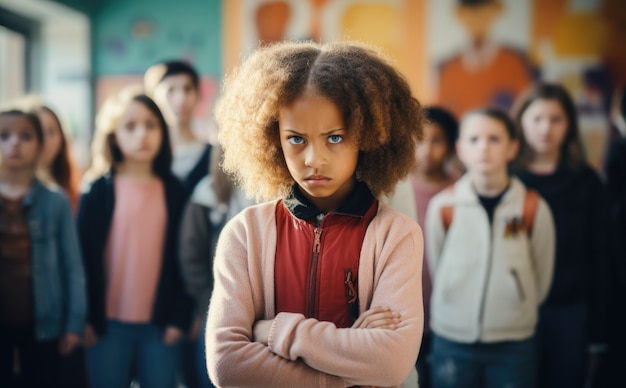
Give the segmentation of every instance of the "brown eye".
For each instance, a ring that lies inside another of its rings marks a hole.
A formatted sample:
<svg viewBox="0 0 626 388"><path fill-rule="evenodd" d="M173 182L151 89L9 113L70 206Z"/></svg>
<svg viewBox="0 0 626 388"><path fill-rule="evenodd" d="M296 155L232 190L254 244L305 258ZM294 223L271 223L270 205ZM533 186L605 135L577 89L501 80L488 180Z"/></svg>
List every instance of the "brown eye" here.
<svg viewBox="0 0 626 388"><path fill-rule="evenodd" d="M156 122L152 120L150 120L146 122L146 129L150 129L150 130L159 128Z"/></svg>

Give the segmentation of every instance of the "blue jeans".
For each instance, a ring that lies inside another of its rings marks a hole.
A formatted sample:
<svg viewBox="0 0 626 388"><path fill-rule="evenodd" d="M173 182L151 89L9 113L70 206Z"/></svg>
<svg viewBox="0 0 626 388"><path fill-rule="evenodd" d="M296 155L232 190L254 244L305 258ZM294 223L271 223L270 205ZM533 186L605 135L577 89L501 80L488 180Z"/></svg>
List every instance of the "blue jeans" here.
<svg viewBox="0 0 626 388"><path fill-rule="evenodd" d="M482 387L495 388L505 387L510 388L535 388L535 350L534 339L489 343L475 343L467 344L450 341L433 334L432 365L432 371L431 376L433 388L478 388Z"/></svg>
<svg viewBox="0 0 626 388"><path fill-rule="evenodd" d="M25 387L47 387L59 385L59 365L61 357L58 351L58 340L38 341L35 337L34 324L0 324L0 387L4 388ZM15 365L16 361L20 367L20 374L16 376Z"/></svg>
<svg viewBox="0 0 626 388"><path fill-rule="evenodd" d="M164 329L152 324L132 324L109 320L107 324L107 331L105 335L99 338L95 346L89 349L87 353L87 362L90 386L96 388L126 388L130 385L132 368L136 368L138 379L142 388L175 388L177 380L177 367L179 360L179 345L166 346L163 341Z"/></svg>
<svg viewBox="0 0 626 388"><path fill-rule="evenodd" d="M416 362L416 367L418 375L419 387L422 388L431 388L430 366L431 360L431 355L432 333L424 333L422 339L421 347L420 348L418 358Z"/></svg>
<svg viewBox="0 0 626 388"><path fill-rule="evenodd" d="M213 388L215 387L212 383L208 375L206 363L206 354L205 339L204 330L201 330L195 344L196 350L196 370L198 382L198 387L205 388ZM202 328L206 327L205 326L205 322L203 320Z"/></svg>

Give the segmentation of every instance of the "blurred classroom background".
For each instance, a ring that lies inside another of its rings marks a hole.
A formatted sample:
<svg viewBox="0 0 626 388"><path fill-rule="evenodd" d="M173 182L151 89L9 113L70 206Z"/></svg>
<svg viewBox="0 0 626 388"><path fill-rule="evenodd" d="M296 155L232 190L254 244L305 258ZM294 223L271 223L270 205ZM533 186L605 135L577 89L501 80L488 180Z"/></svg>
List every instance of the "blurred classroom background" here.
<svg viewBox="0 0 626 388"><path fill-rule="evenodd" d="M439 103L459 115L475 106L491 104L508 109L519 92L535 80L556 81L566 86L576 100L586 147L592 164L600 168L608 140L613 136L608 117L609 101L613 89L626 83L626 0L282 0L0 0L0 104L28 94L36 94L63 116L74 139L75 153L86 168L95 113L105 97L127 84L141 82L144 70L158 61L178 58L192 63L201 73L202 102L197 109L195 125L199 134L210 139L215 130L212 118L213 103L218 96L221 78L257 45L285 39L328 41L341 40L365 41L381 48L407 77L418 99L426 104Z"/></svg>

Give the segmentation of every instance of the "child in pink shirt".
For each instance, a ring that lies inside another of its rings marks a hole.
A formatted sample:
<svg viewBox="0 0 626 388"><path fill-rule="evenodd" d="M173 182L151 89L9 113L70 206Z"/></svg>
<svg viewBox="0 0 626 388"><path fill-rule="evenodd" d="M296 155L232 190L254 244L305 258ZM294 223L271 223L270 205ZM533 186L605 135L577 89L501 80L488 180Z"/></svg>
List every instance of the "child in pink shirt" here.
<svg viewBox="0 0 626 388"><path fill-rule="evenodd" d="M177 367L179 360L179 343L191 322L192 302L185 291L178 263L178 221L185 198L185 189L170 170L172 156L166 123L156 104L147 96L125 91L107 101L98 117L93 146L93 164L86 175L92 179L81 198L78 219L80 235L88 282L89 315L85 341L88 346L87 359L90 387L128 387L133 367L142 386L175 387L177 382Z"/></svg>

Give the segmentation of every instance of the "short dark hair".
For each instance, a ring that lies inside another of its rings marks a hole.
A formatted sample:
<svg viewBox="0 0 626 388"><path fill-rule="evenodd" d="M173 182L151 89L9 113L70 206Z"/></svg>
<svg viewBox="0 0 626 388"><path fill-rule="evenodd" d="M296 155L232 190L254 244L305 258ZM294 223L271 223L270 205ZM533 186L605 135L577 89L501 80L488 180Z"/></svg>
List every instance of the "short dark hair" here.
<svg viewBox="0 0 626 388"><path fill-rule="evenodd" d="M456 140L458 136L458 121L452 113L446 109L438 106L424 107L424 116L427 122L439 125L439 126L444 132L448 146L451 152L454 152Z"/></svg>
<svg viewBox="0 0 626 388"><path fill-rule="evenodd" d="M198 73L191 64L180 60L169 60L167 61L163 61L156 64L147 69L144 76L144 84L147 94L152 94L157 85L161 83L166 77L182 74L189 76L195 89L199 90L200 77Z"/></svg>
<svg viewBox="0 0 626 388"><path fill-rule="evenodd" d="M460 6L466 6L471 7L482 6L487 4L494 3L498 2L498 0L459 0L457 1Z"/></svg>
<svg viewBox="0 0 626 388"><path fill-rule="evenodd" d="M518 135L518 131L515 123L508 114L508 113L499 108L493 107L482 107L470 111L463 116L462 121L463 122L469 117L475 115L480 115L488 117L497 120L503 124L511 140L517 140L519 136Z"/></svg>
<svg viewBox="0 0 626 388"><path fill-rule="evenodd" d="M39 119L36 114L22 111L23 110L12 109L4 112L0 112L0 117L5 116L20 116L26 118L31 124L35 132L36 137L39 144L43 145L44 141L44 137L42 125Z"/></svg>

